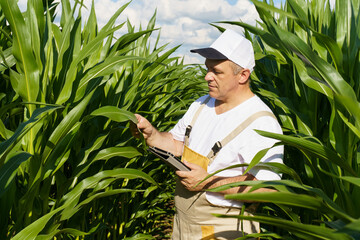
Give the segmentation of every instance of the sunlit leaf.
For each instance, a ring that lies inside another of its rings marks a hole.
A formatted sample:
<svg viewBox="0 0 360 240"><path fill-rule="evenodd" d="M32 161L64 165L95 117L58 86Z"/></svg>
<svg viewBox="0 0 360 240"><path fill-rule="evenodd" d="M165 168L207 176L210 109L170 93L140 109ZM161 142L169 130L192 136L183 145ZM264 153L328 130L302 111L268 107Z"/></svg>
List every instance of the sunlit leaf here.
<svg viewBox="0 0 360 240"><path fill-rule="evenodd" d="M120 109L116 107L112 106L104 106L106 107L102 107L92 112L91 115L98 116L103 116L107 117L113 121L120 122L129 121L129 120L135 123L137 123L137 120L134 114L126 110Z"/></svg>

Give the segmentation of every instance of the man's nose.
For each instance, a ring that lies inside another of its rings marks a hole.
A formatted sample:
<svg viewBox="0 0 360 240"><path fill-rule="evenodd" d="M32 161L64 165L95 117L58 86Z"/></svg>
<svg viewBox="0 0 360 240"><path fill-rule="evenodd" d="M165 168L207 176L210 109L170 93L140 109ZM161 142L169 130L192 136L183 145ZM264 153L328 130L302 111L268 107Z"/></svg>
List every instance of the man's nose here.
<svg viewBox="0 0 360 240"><path fill-rule="evenodd" d="M205 74L205 79L206 81L210 81L213 80L213 73L209 71L208 71L206 75Z"/></svg>

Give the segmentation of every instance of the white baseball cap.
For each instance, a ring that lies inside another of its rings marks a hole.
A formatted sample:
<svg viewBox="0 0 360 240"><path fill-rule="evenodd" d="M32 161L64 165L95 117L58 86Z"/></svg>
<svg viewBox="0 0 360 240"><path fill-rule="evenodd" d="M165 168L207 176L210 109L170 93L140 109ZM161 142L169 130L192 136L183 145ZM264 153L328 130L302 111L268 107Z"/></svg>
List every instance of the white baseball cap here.
<svg viewBox="0 0 360 240"><path fill-rule="evenodd" d="M207 48L195 49L190 50L191 52L200 54L202 56L208 59L224 60L228 59L242 67L249 69L251 73L255 65L254 52L251 42L247 39L231 29L227 29L219 36L211 46Z"/></svg>

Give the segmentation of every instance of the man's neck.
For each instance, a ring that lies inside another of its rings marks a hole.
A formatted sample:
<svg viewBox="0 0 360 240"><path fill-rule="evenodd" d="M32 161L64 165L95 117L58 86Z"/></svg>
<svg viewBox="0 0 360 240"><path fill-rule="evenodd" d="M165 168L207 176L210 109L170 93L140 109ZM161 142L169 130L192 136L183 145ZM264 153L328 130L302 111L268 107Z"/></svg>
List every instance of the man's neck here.
<svg viewBox="0 0 360 240"><path fill-rule="evenodd" d="M244 92L236 97L224 100L220 100L216 99L215 104L215 111L218 115L226 112L232 109L249 99L254 96L254 94L249 88L249 91Z"/></svg>

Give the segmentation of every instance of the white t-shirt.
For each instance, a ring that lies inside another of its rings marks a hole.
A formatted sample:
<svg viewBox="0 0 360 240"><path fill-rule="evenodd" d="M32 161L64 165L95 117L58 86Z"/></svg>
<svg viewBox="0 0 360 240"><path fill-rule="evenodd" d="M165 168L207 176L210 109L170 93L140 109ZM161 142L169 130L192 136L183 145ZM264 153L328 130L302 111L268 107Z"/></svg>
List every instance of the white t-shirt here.
<svg viewBox="0 0 360 240"><path fill-rule="evenodd" d="M216 141L220 141L226 137L237 127L250 116L255 113L261 111L267 111L271 112L270 108L257 96L254 96L232 109L222 114L216 114L215 109L215 99L211 98L199 115L191 131L189 141L189 147L193 150L205 156L207 156ZM279 124L274 118L267 116L263 116L254 121L236 137L221 149L212 163L208 167L208 172L212 173L218 170L237 164L246 163L250 163L255 154L261 150L273 146L276 140L264 137L255 132L254 129L283 134ZM192 103L185 115L179 121L170 132L177 141L184 141L186 128L191 122L196 111L208 96L207 94ZM239 206L243 205L237 201L225 200L222 194L206 192L206 196L208 201L213 204L223 206ZM283 146L279 146L270 149L261 161L264 162L282 162L283 152ZM260 170L255 167L250 170L250 173L260 180L276 180L281 179L279 175L273 172L266 170ZM225 176L229 177L242 175L246 168L242 167L223 171L217 174L219 176Z"/></svg>

